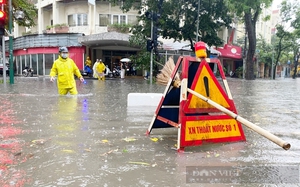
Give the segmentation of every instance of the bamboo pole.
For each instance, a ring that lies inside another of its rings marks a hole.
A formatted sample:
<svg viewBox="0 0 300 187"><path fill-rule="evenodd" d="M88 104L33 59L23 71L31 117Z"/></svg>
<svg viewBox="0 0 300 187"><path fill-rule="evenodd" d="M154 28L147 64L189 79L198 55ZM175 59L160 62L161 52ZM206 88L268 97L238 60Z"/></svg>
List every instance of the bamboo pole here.
<svg viewBox="0 0 300 187"><path fill-rule="evenodd" d="M274 135L262 128L254 124L238 115L229 110L215 102L192 90L188 88L188 92L196 96L209 104L213 106L219 110L225 113L233 118L246 126L254 131L268 139L281 147L286 150L290 149L291 145L287 142L284 141L278 137Z"/></svg>

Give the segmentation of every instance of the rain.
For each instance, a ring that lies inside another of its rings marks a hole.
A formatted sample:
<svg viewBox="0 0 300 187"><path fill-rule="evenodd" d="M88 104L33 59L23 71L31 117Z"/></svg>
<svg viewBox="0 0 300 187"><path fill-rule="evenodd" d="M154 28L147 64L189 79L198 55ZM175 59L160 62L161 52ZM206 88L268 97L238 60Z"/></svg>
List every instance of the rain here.
<svg viewBox="0 0 300 187"><path fill-rule="evenodd" d="M0 186L40 187L67 186L91 187L98 186L142 186L146 187L159 186L266 186L300 186L299 180L300 110L300 79L280 78L276 80L260 79L252 81L231 78L227 80L237 110L239 115L291 144L290 150L285 150L245 126L243 128L246 138L245 142L225 143L209 143L192 147L186 147L183 152L177 152L176 145L178 137L177 128L153 129L150 135L145 135L156 109L156 106L127 106L127 97L129 93L163 93L165 86L152 84L140 77L133 77L122 80L118 78L107 79L102 81L87 78L85 84L77 80L76 83L79 94L75 96L58 96L56 83L51 83L48 77L15 77L15 85L0 83ZM208 170L214 168L228 171L234 168L235 173L226 173L227 178L215 178L209 181L199 181L199 171L204 168ZM238 175L241 170L248 175ZM296 176L289 175L296 172Z"/></svg>

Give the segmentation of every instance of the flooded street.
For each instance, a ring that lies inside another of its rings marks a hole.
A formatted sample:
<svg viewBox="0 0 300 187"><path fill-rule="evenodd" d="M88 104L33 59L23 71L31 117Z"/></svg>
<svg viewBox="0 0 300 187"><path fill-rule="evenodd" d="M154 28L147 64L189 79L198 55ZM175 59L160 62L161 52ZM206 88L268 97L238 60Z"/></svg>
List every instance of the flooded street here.
<svg viewBox="0 0 300 187"><path fill-rule="evenodd" d="M160 85L151 85L142 78L113 79L102 81L87 79L85 84L77 83L79 95L75 96L58 96L56 83L51 83L48 77L16 77L14 85L0 83L0 187L56 187L60 186L77 187L124 187L137 187L214 186L300 186L299 177L300 149L300 79L295 79L259 80L249 81L238 79L227 79L239 115L253 123L267 130L291 144L290 150L286 151L274 143L249 129L244 125L243 128L247 141L235 143L207 144L195 147L187 147L184 153L178 153L175 146L177 142L177 129L173 128L161 129L154 129L149 137L145 135L147 129L152 119L156 107L127 107L127 94L132 93L163 93L165 87ZM223 172L225 180L216 181L217 177L211 177L215 182L210 184L206 181L199 181L199 171L204 168L208 170L216 166L227 172L234 167L243 167L235 171L247 170L247 175L241 175Z"/></svg>

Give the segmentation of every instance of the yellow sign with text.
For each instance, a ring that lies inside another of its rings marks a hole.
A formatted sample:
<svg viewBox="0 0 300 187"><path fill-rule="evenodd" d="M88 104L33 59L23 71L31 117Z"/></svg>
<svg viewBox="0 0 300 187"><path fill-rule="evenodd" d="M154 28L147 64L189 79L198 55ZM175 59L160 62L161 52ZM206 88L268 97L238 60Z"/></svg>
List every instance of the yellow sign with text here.
<svg viewBox="0 0 300 187"><path fill-rule="evenodd" d="M222 89L219 84L219 82L215 82L212 77L215 77L212 72L208 70L209 66L207 65L208 66L203 66L199 75L199 78L194 81L198 81L197 82L193 90L198 93L210 99L226 108L230 106L229 105L225 98L228 95L223 95L220 89ZM192 95L190 101L189 108L216 108L211 105L196 96Z"/></svg>
<svg viewBox="0 0 300 187"><path fill-rule="evenodd" d="M241 134L237 121L234 119L223 119L219 120L215 120L195 121L187 121L186 123L185 136L185 140L188 141L203 140L208 139L212 139L225 138L241 136Z"/></svg>

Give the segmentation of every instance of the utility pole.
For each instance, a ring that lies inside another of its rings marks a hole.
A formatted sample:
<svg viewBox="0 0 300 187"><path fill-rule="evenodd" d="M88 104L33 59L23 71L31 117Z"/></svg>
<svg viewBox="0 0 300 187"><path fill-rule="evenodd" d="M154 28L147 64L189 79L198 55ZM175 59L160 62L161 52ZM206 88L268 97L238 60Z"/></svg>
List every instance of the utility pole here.
<svg viewBox="0 0 300 187"><path fill-rule="evenodd" d="M151 52L150 59L150 84L152 84L153 74L153 55L154 51L158 56L158 49L157 51L158 43L158 32L157 21L160 16L161 15L156 13L150 12L146 12L145 14L147 18L151 19L151 40L147 40L147 51Z"/></svg>
<svg viewBox="0 0 300 187"><path fill-rule="evenodd" d="M247 53L247 31L245 26L245 33L244 44L243 59L243 72L242 70L243 79L245 79L245 73L246 67Z"/></svg>
<svg viewBox="0 0 300 187"><path fill-rule="evenodd" d="M10 80L10 84L14 84L14 73L13 56L13 46L12 25L12 0L9 0L9 68Z"/></svg>
<svg viewBox="0 0 300 187"><path fill-rule="evenodd" d="M5 38L6 37L2 36L2 57L3 71L2 69L3 73L3 83L6 84L6 70L7 66L6 65L5 50Z"/></svg>
<svg viewBox="0 0 300 187"><path fill-rule="evenodd" d="M271 73L271 79L275 79L274 74L274 69L273 71L274 67L274 46L272 49L272 60Z"/></svg>
<svg viewBox="0 0 300 187"><path fill-rule="evenodd" d="M198 2L198 7L197 16L197 20L196 33L196 42L198 42L198 38L199 24L199 18L200 4L200 0Z"/></svg>
<svg viewBox="0 0 300 187"><path fill-rule="evenodd" d="M151 49L150 62L150 83L152 86L153 71L153 45ZM153 15L152 13L151 26L151 36L152 46L153 44Z"/></svg>

